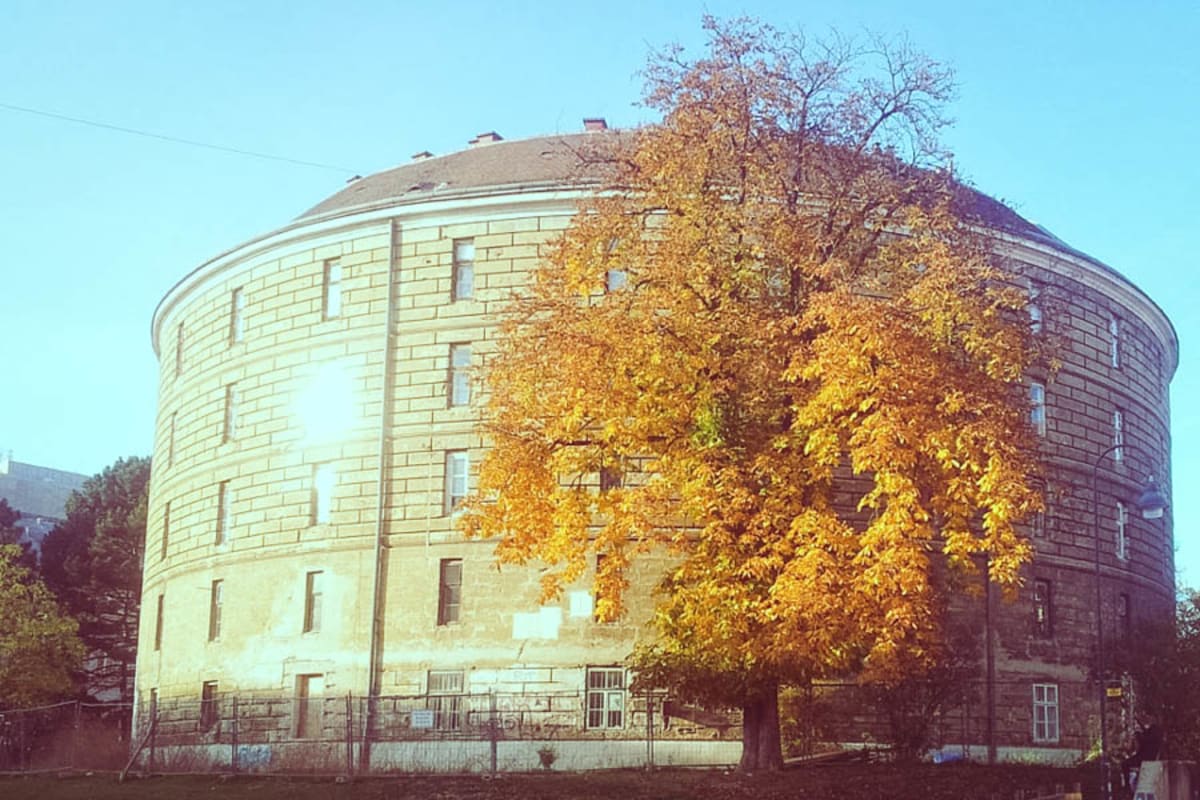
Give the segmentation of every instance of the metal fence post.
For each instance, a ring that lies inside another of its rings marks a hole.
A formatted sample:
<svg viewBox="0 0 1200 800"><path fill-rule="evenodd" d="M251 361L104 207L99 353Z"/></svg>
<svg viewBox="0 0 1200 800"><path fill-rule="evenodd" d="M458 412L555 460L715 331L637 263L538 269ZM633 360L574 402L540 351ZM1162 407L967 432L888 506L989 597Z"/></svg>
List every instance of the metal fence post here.
<svg viewBox="0 0 1200 800"><path fill-rule="evenodd" d="M158 722L158 701L157 697L152 697L150 705L150 734L148 758L147 769L147 774L152 773L154 769L156 741Z"/></svg>
<svg viewBox="0 0 1200 800"><path fill-rule="evenodd" d="M239 770L239 715L238 698L236 695L232 697L232 708L231 731L230 739L231 745L231 769L232 773L237 774Z"/></svg>
<svg viewBox="0 0 1200 800"><path fill-rule="evenodd" d="M348 692L346 696L345 705L345 736L346 758L346 772L347 780L353 780L354 771L353 764L353 718L352 695Z"/></svg>
<svg viewBox="0 0 1200 800"><path fill-rule="evenodd" d="M75 701L74 706L74 715L73 726L69 756L68 768L73 770L77 768L77 764L78 742L80 734L81 718L81 701Z"/></svg>
<svg viewBox="0 0 1200 800"><path fill-rule="evenodd" d="M488 731L490 742L490 771L493 776L497 773L499 728L497 712L497 702L494 689L489 691L489 712Z"/></svg>
<svg viewBox="0 0 1200 800"><path fill-rule="evenodd" d="M654 743L654 724L653 697L652 690L648 688L646 692L647 745L647 769L653 769L655 764Z"/></svg>

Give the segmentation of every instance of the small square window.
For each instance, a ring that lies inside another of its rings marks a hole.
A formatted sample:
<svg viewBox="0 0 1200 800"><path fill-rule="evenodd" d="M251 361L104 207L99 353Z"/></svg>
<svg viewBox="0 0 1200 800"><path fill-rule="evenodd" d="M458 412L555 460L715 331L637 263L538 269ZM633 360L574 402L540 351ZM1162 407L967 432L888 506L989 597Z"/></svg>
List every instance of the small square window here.
<svg viewBox="0 0 1200 800"><path fill-rule="evenodd" d="M615 467L602 467L599 473L599 491L603 493L622 488L624 484L624 477L621 471Z"/></svg>
<svg viewBox="0 0 1200 800"><path fill-rule="evenodd" d="M474 295L474 277L475 245L473 239L457 239L453 241L452 294L452 301L471 299Z"/></svg>
<svg viewBox="0 0 1200 800"><path fill-rule="evenodd" d="M610 293L618 291L624 288L628 285L628 276L626 270L616 269L610 269L606 271L605 280L605 284L606 291Z"/></svg>
<svg viewBox="0 0 1200 800"><path fill-rule="evenodd" d="M1056 743L1060 740L1059 721L1059 693L1057 684L1033 684L1033 739L1035 743Z"/></svg>

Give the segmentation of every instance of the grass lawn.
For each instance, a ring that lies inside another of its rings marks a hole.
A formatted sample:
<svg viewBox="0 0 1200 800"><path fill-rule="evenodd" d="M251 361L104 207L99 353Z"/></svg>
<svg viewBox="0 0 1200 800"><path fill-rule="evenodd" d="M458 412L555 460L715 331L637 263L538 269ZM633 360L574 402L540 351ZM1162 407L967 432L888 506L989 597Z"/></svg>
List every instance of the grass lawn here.
<svg viewBox="0 0 1200 800"><path fill-rule="evenodd" d="M1010 800L1022 789L1031 797L1088 780L1082 770L1022 766L849 764L790 768L782 773L747 775L710 770L609 771L584 773L507 774L492 778L477 776L411 776L361 779L352 784L337 784L332 779L181 776L130 779L120 785L112 775L56 777L0 778L0 798L7 800L201 800L225 799L269 800L543 800L614 798L618 800L678 799L733 800L868 800L888 798L919 800Z"/></svg>

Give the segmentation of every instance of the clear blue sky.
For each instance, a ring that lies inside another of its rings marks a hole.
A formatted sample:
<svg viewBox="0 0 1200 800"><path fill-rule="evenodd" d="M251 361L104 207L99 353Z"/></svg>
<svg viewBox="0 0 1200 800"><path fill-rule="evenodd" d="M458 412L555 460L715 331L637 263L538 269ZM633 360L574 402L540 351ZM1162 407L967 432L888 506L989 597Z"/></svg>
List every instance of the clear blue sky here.
<svg viewBox="0 0 1200 800"><path fill-rule="evenodd" d="M93 474L121 456L151 452L157 367L149 342L150 315L166 289L200 262L256 234L278 227L341 186L346 178L403 163L416 151L456 151L478 132L496 130L507 138L578 129L584 116L605 116L613 126L641 122L639 71L650 49L675 41L694 47L701 41L700 15L752 14L780 26L907 34L918 47L955 67L961 88L949 141L961 170L981 188L1133 279L1169 314L1180 335L1183 360L1172 385L1175 531L1183 582L1200 585L1200 544L1192 541L1200 504L1194 491L1200 471L1200 367L1193 348L1200 339L1200 284L1195 269L1200 105L1200 3L1162 2L761 2L446 3L265 1L188 3L0 0L0 102L172 136L348 168L320 169L212 151L0 109L0 360L8 377L0 394L0 446L21 461Z"/></svg>

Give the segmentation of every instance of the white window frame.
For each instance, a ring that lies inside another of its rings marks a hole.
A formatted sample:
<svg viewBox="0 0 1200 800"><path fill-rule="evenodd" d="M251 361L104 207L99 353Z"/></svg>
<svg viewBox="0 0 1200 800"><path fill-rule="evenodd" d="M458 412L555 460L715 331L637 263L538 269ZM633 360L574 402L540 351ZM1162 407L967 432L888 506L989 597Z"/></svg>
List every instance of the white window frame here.
<svg viewBox="0 0 1200 800"><path fill-rule="evenodd" d="M294 737L300 739L320 739L323 727L325 675L321 673L297 675L295 679L294 720ZM321 689L319 693L313 694L314 684Z"/></svg>
<svg viewBox="0 0 1200 800"><path fill-rule="evenodd" d="M452 301L460 301L474 298L475 290L474 281L476 250L473 237L452 240Z"/></svg>
<svg viewBox="0 0 1200 800"><path fill-rule="evenodd" d="M1052 683L1033 683L1032 724L1033 742L1038 743L1056 743L1060 741L1059 691L1059 684Z"/></svg>
<svg viewBox="0 0 1200 800"><path fill-rule="evenodd" d="M329 462L325 462L314 465L313 470L311 504L311 525L329 524L331 520L334 488L337 482L337 476L333 464Z"/></svg>
<svg viewBox="0 0 1200 800"><path fill-rule="evenodd" d="M626 670L621 667L588 666L585 672L585 728L592 730L614 730L626 728L626 703L627 691Z"/></svg>
<svg viewBox="0 0 1200 800"><path fill-rule="evenodd" d="M1115 462L1123 462L1123 453L1125 441L1124 432L1124 418L1122 409L1116 408L1113 412L1112 418L1113 426L1113 443L1114 449L1112 454Z"/></svg>
<svg viewBox="0 0 1200 800"><path fill-rule="evenodd" d="M202 685L199 723L199 730L203 732L211 730L219 721L219 714L218 697L219 685L218 681L203 681Z"/></svg>
<svg viewBox="0 0 1200 800"><path fill-rule="evenodd" d="M469 452L465 450L447 450L445 457L444 515L449 516L457 513L469 490L469 479L470 465Z"/></svg>
<svg viewBox="0 0 1200 800"><path fill-rule="evenodd" d="M1110 356L1110 363L1113 368L1121 368L1121 330L1120 319L1115 316L1111 316L1109 320Z"/></svg>
<svg viewBox="0 0 1200 800"><path fill-rule="evenodd" d="M1045 385L1040 382L1031 382L1029 396L1031 405L1030 416L1030 422L1038 436L1045 437L1047 430L1046 395Z"/></svg>
<svg viewBox="0 0 1200 800"><path fill-rule="evenodd" d="M448 368L448 407L464 407L470 405L471 397L470 368L472 352L470 343L462 342L450 344Z"/></svg>
<svg viewBox="0 0 1200 800"><path fill-rule="evenodd" d="M462 603L463 569L463 558L446 558L439 561L437 623L439 627L458 623L461 619ZM452 572L456 573L457 582L451 582L448 578Z"/></svg>
<svg viewBox="0 0 1200 800"><path fill-rule="evenodd" d="M338 258L326 260L323 266L323 298L322 309L323 319L328 320L337 318L342 315L342 294L343 268Z"/></svg>
<svg viewBox="0 0 1200 800"><path fill-rule="evenodd" d="M427 675L427 689L426 698L427 708L434 712L434 730L451 731L460 730L463 726L466 707L463 670L430 670Z"/></svg>
<svg viewBox="0 0 1200 800"><path fill-rule="evenodd" d="M1118 559L1126 562L1129 558L1128 522L1129 516L1127 506L1122 502L1118 501L1116 505L1116 529L1115 552Z"/></svg>

